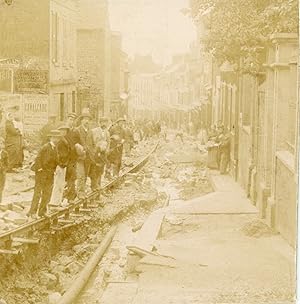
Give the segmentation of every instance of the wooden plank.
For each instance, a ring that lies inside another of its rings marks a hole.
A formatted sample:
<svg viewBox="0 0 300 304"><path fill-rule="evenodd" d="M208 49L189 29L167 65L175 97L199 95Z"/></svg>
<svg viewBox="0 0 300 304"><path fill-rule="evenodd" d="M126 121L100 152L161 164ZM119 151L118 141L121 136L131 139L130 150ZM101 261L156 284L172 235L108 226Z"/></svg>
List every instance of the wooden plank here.
<svg viewBox="0 0 300 304"><path fill-rule="evenodd" d="M164 213L157 212L153 212L149 217L144 224L142 228L137 234L137 236L135 240L131 246L134 246L150 252L152 251L153 247L153 245L159 235L164 217Z"/></svg>
<svg viewBox="0 0 300 304"><path fill-rule="evenodd" d="M17 237L13 237L12 240L13 242L17 242L25 244L39 244L40 240L39 242L39 239L32 239Z"/></svg>
<svg viewBox="0 0 300 304"><path fill-rule="evenodd" d="M3 255L7 254L12 255L18 255L20 251L18 250L10 250L0 249L0 256L1 254Z"/></svg>

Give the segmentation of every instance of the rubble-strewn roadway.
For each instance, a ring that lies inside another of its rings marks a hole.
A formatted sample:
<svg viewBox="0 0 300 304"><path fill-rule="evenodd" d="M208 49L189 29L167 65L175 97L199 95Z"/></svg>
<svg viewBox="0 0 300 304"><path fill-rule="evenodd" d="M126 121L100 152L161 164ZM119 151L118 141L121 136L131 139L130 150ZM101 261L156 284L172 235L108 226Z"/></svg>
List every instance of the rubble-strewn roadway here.
<svg viewBox="0 0 300 304"><path fill-rule="evenodd" d="M170 135L168 143L163 142L146 166L137 174L132 175L115 191L103 197L103 208L95 213L94 226L72 231L51 240L51 244L46 245L53 251L46 256L47 263L38 264L41 259L38 254L34 261L27 257L26 269L15 268L16 273L8 275L9 284L2 281L0 285L0 298L6 299L8 304L25 303L58 303L61 296L70 286L92 253L101 241L113 218L118 217L118 230L109 248L76 304L113 304L117 304L223 303L293 303L295 295L295 253L280 236L270 229L260 220L256 209L247 198L239 186L228 176L221 176L216 172L209 172L205 167L206 155L193 139L185 139L185 145ZM2 291L10 285L14 286L12 290ZM10 284L14 278L22 283ZM15 295L19 294L19 302ZM33 274L32 269L38 270Z"/></svg>

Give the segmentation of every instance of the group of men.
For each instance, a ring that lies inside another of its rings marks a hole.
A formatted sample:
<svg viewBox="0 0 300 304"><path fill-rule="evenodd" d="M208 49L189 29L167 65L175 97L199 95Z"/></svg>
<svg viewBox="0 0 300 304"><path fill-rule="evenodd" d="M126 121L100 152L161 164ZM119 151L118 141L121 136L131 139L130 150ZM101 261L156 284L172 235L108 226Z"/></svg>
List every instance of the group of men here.
<svg viewBox="0 0 300 304"><path fill-rule="evenodd" d="M118 176L120 172L125 134L124 127L125 119L119 119L113 124L109 126L109 120L105 117L101 117L97 125L93 128L90 113L84 112L79 118L75 113L70 113L63 124L58 126L54 121L50 121L42 130L44 143L37 156L32 168L35 173L35 182L34 193L30 210L28 215L33 218L47 216L47 208L54 190L56 183L61 183L61 180L56 181L57 173L59 170L65 173L64 177L66 186L63 196L70 204L77 198L82 199L86 197L87 183L88 176L91 181L91 190L95 191L99 190L102 176L106 167L105 175L109 178Z"/></svg>

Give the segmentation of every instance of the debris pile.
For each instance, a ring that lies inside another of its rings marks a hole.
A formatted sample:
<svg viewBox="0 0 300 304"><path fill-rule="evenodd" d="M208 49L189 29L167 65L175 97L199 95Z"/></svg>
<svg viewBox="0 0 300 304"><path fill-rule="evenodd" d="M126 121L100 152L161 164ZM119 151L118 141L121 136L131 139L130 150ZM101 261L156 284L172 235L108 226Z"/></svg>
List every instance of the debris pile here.
<svg viewBox="0 0 300 304"><path fill-rule="evenodd" d="M278 233L271 228L260 220L256 220L252 221L243 226L241 230L246 236L258 238L263 237L267 237L278 234Z"/></svg>

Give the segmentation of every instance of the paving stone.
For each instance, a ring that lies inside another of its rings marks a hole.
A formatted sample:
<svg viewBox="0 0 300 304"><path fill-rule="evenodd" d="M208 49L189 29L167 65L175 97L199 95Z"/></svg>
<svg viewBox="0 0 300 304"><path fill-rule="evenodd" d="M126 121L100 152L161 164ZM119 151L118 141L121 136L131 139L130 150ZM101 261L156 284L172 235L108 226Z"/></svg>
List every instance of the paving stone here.
<svg viewBox="0 0 300 304"><path fill-rule="evenodd" d="M71 263L72 262L72 258L71 258L67 256L63 255L58 258L58 263L64 266L65 266Z"/></svg>
<svg viewBox="0 0 300 304"><path fill-rule="evenodd" d="M80 263L74 262L73 262L69 264L65 267L64 272L68 273L72 275L74 275L78 273L82 268L82 266L78 264Z"/></svg>
<svg viewBox="0 0 300 304"><path fill-rule="evenodd" d="M12 210L16 212L23 212L24 210L25 209L20 206L16 204L12 204Z"/></svg>
<svg viewBox="0 0 300 304"><path fill-rule="evenodd" d="M1 203L0 206L0 211L7 211L9 208L9 204L7 203Z"/></svg>
<svg viewBox="0 0 300 304"><path fill-rule="evenodd" d="M62 297L60 293L56 292L54 293L49 294L48 299L48 304L57 304L58 302L61 298Z"/></svg>
<svg viewBox="0 0 300 304"><path fill-rule="evenodd" d="M27 218L26 216L21 214L14 211L12 211L8 210L7 212L6 210L4 217L3 217L5 221L12 223L16 225L21 225L27 222Z"/></svg>
<svg viewBox="0 0 300 304"><path fill-rule="evenodd" d="M50 264L50 269L51 273L55 274L56 275L63 272L64 270L64 266L55 261L51 261Z"/></svg>
<svg viewBox="0 0 300 304"><path fill-rule="evenodd" d="M53 274L48 272L41 272L40 277L40 283L45 286L50 290L55 288L58 283L58 281L57 277Z"/></svg>

